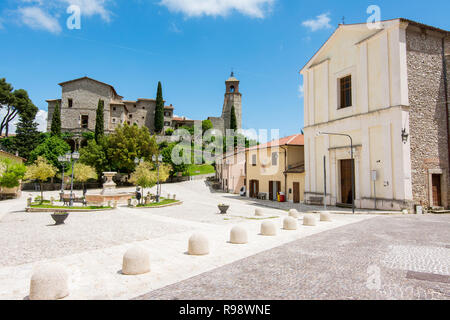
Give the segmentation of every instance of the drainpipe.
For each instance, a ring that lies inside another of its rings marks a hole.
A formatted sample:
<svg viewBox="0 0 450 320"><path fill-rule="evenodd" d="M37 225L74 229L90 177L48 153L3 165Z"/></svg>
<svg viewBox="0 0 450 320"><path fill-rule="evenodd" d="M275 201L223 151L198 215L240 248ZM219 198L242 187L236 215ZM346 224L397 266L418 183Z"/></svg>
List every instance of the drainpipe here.
<svg viewBox="0 0 450 320"><path fill-rule="evenodd" d="M286 202L288 202L288 198L289 196L287 188L287 149L284 148L284 146L281 146L281 149L283 149L285 153L285 163L284 174L285 182L284 180L285 192L285 198Z"/></svg>
<svg viewBox="0 0 450 320"><path fill-rule="evenodd" d="M444 85L444 90L445 88L444 97L445 101L446 117L446 121L447 127L448 157L449 166L447 172L447 176L450 172L450 136L449 113L448 92L448 88L447 67L447 63L445 53L445 36L443 36L442 41L442 55L443 63ZM448 202L447 204L447 208L449 206Z"/></svg>

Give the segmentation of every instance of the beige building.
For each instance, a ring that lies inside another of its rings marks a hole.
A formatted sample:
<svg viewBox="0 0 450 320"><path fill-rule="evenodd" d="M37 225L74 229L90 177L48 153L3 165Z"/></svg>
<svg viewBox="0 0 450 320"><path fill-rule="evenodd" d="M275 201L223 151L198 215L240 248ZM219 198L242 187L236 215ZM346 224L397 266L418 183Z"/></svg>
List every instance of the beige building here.
<svg viewBox="0 0 450 320"><path fill-rule="evenodd" d="M449 32L404 19L381 21L379 29L370 29L367 24L341 25L301 71L304 83L305 155L305 195L307 202L323 195L326 180L328 204L352 204L352 194L350 140L346 136L324 135L320 133L336 133L350 135L353 140L355 187L355 204L359 208L400 209L411 208L415 205L449 207L449 168L448 85L450 57ZM324 180L324 166L327 174Z"/></svg>
<svg viewBox="0 0 450 320"><path fill-rule="evenodd" d="M286 200L295 203L299 203L304 201L304 181L305 177L304 162L304 136L300 134L286 137L250 148L246 150L246 176L247 196L254 198L264 195L267 200L277 201L277 193L283 192L286 196Z"/></svg>
<svg viewBox="0 0 450 320"><path fill-rule="evenodd" d="M221 158L216 161L216 176L221 183L222 190L234 194L239 194L242 188L246 183L246 150L241 150L239 151L230 152L226 154Z"/></svg>

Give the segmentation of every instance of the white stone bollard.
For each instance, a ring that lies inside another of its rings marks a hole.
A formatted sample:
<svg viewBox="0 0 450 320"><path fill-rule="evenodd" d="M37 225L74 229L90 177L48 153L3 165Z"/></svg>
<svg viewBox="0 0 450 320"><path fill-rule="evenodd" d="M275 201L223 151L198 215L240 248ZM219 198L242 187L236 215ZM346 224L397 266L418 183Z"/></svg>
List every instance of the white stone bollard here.
<svg viewBox="0 0 450 320"><path fill-rule="evenodd" d="M298 223L296 219L292 217L286 217L283 222L284 230L290 230L295 231L293 230L298 230Z"/></svg>
<svg viewBox="0 0 450 320"><path fill-rule="evenodd" d="M209 246L209 242L207 238L207 237L202 234L198 233L196 233L190 237L188 244L188 254L190 255L194 255L198 256L205 255L209 254L210 251Z"/></svg>
<svg viewBox="0 0 450 320"><path fill-rule="evenodd" d="M255 211L255 216L258 217L263 217L264 215L264 214L262 210L263 209L256 208Z"/></svg>
<svg viewBox="0 0 450 320"><path fill-rule="evenodd" d="M69 295L68 275L63 266L53 263L51 264L44 264L37 266L31 278L29 298L31 300L54 300L61 299Z"/></svg>
<svg viewBox="0 0 450 320"><path fill-rule="evenodd" d="M176 200L176 194L173 194L173 200Z"/></svg>
<svg viewBox="0 0 450 320"><path fill-rule="evenodd" d="M304 215L303 220L303 225L306 226L316 226L317 224L316 217L312 214L306 214L308 215Z"/></svg>
<svg viewBox="0 0 450 320"><path fill-rule="evenodd" d="M122 273L126 275L137 275L144 274L150 272L150 256L148 251L141 247L137 246L131 248L124 254L123 258Z"/></svg>
<svg viewBox="0 0 450 320"><path fill-rule="evenodd" d="M277 234L277 229L275 223L271 221L266 221L261 224L261 235L268 236L276 236Z"/></svg>
<svg viewBox="0 0 450 320"><path fill-rule="evenodd" d="M332 221L331 216L332 215L328 212L321 212L320 215L320 221L325 222L330 222Z"/></svg>
<svg viewBox="0 0 450 320"><path fill-rule="evenodd" d="M235 244L247 244L248 242L248 236L247 232L243 227L239 226L234 226L236 227L233 227L230 233L230 243Z"/></svg>
<svg viewBox="0 0 450 320"><path fill-rule="evenodd" d="M171 194L169 192L167 195L167 199L171 199Z"/></svg>
<svg viewBox="0 0 450 320"><path fill-rule="evenodd" d="M298 219L300 216L299 212L295 209L291 209L290 211L289 209L289 216L295 219Z"/></svg>

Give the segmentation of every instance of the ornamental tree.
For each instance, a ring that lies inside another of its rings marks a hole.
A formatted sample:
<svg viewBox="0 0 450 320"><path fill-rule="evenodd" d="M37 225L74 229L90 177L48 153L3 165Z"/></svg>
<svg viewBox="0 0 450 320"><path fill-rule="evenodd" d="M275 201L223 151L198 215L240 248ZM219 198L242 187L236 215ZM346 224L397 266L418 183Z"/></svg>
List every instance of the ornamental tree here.
<svg viewBox="0 0 450 320"><path fill-rule="evenodd" d="M31 165L27 167L25 178L27 180L36 180L40 183L41 197L41 204L44 200L43 193L43 183L49 179L54 177L57 172L57 168L50 163L43 157L39 156L35 162Z"/></svg>
<svg viewBox="0 0 450 320"><path fill-rule="evenodd" d="M85 183L89 180L93 179L94 180L98 178L95 168L92 167L79 162L77 162L74 167L74 180L82 183L83 191L84 189Z"/></svg>
<svg viewBox="0 0 450 320"><path fill-rule="evenodd" d="M100 137L104 135L104 102L103 100L99 100L97 109L96 114L95 134L95 139L97 142L98 144Z"/></svg>
<svg viewBox="0 0 450 320"><path fill-rule="evenodd" d="M44 142L39 145L31 152L30 157L30 162L37 160L41 156L48 160L53 166L57 167L61 166L58 160L58 157L67 153L71 150L69 145L63 140L57 136L52 136L44 140Z"/></svg>
<svg viewBox="0 0 450 320"><path fill-rule="evenodd" d="M26 171L26 166L21 163L15 162L9 159L0 159L0 187L5 188L14 188L20 186L20 181L24 178Z"/></svg>
<svg viewBox="0 0 450 320"><path fill-rule="evenodd" d="M61 113L60 104L61 103L57 102L53 113L51 125L51 135L54 136L61 137Z"/></svg>
<svg viewBox="0 0 450 320"><path fill-rule="evenodd" d="M164 126L164 103L161 82L158 82L157 95L156 99L155 120L155 132L159 133L163 130Z"/></svg>

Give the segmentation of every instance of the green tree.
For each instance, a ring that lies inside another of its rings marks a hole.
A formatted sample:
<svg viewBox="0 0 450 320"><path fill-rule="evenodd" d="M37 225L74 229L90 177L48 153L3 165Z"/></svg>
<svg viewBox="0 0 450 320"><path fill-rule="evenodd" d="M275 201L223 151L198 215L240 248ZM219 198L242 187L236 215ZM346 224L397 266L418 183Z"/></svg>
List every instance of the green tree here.
<svg viewBox="0 0 450 320"><path fill-rule="evenodd" d="M89 140L87 146L83 148L81 148L80 153L80 162L95 168L98 176L101 176L102 172L112 170L107 154L108 150L108 138L105 136L100 138L98 143L94 140Z"/></svg>
<svg viewBox="0 0 450 320"><path fill-rule="evenodd" d="M60 104L61 103L57 102L53 113L51 125L51 135L54 136L61 137L61 113Z"/></svg>
<svg viewBox="0 0 450 320"><path fill-rule="evenodd" d="M183 161L183 163L178 165L173 162L173 159L172 154L174 149L177 144L178 143L171 143L161 151L161 155L163 156L163 162L168 164L171 165L171 169L169 173L171 178L172 177L176 176L179 172L183 174L187 172L188 166L186 163L189 161ZM179 156L183 158L183 150L181 150Z"/></svg>
<svg viewBox="0 0 450 320"><path fill-rule="evenodd" d="M98 178L95 168L92 167L79 162L77 162L74 167L74 180L82 183L83 189L84 191L84 186L86 181L93 179L95 179L94 180Z"/></svg>
<svg viewBox="0 0 450 320"><path fill-rule="evenodd" d="M42 157L49 161L53 166L57 167L61 166L58 160L58 157L67 153L71 150L69 145L63 140L57 136L52 136L44 141L44 142L39 145L31 152L30 157L30 162L34 162L40 157Z"/></svg>
<svg viewBox="0 0 450 320"><path fill-rule="evenodd" d="M32 151L38 146L41 141L41 134L37 128L38 125L35 121L35 116L32 117L28 114L23 114L20 118L18 123L16 126L16 135L12 141L11 152L17 152L22 157L26 159L30 158L31 151Z"/></svg>
<svg viewBox="0 0 450 320"><path fill-rule="evenodd" d="M164 126L164 103L161 82L158 82L157 94L156 99L155 120L155 132L159 133L163 130Z"/></svg>
<svg viewBox="0 0 450 320"><path fill-rule="evenodd" d="M230 129L235 130L236 132L237 128L237 120L235 110L234 104L231 109L230 124Z"/></svg>
<svg viewBox="0 0 450 320"><path fill-rule="evenodd" d="M99 100L96 115L95 135L95 139L98 143L100 137L104 135L104 102L103 100Z"/></svg>
<svg viewBox="0 0 450 320"><path fill-rule="evenodd" d="M41 204L44 200L43 193L43 183L49 179L54 177L57 173L57 169L44 158L39 156L36 161L32 165L28 166L26 171L25 178L27 180L36 180L40 183L41 197Z"/></svg>
<svg viewBox="0 0 450 320"><path fill-rule="evenodd" d="M151 136L147 127L139 127L135 125L132 126L126 125L116 127L115 132L108 136L108 152L107 154L110 161L114 166L114 169L122 172L131 173L135 168L135 164L134 162L135 158L143 158L148 161L150 161L153 154L156 154L158 150L158 146L155 137Z"/></svg>
<svg viewBox="0 0 450 320"><path fill-rule="evenodd" d="M26 166L21 163L15 162L9 159L0 159L0 187L5 188L14 188L20 186L20 181L24 178L26 171Z"/></svg>
<svg viewBox="0 0 450 320"><path fill-rule="evenodd" d="M157 178L153 171L152 173L152 168L151 164L147 162L143 162L138 165L133 173L132 173L129 181L137 186L139 186L142 188L142 192L143 196L145 194L144 189L146 188L150 188L156 185L157 181Z"/></svg>
<svg viewBox="0 0 450 320"><path fill-rule="evenodd" d="M202 123L202 127L203 133L207 132L209 130L213 129L213 125L211 121L211 120L207 119L209 120L203 120Z"/></svg>

